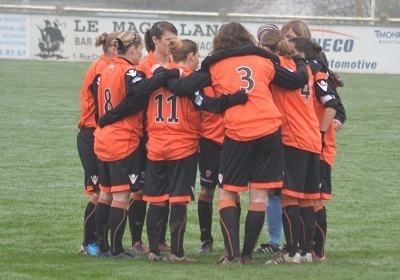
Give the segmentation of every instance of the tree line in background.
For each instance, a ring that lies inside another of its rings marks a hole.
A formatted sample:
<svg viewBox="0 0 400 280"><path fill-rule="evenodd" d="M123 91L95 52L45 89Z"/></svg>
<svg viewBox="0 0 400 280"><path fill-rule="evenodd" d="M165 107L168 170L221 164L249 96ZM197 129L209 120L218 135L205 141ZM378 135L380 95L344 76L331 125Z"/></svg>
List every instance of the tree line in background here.
<svg viewBox="0 0 400 280"><path fill-rule="evenodd" d="M223 9L228 12L279 15L323 16L364 17L371 17L371 10L375 3L374 17L379 17L385 14L392 18L400 18L400 0L351 0L347 1L339 0L198 0L194 1L180 0L173 1L169 0L93 0L89 1L73 0L2 0L2 4L39 5L53 6L56 5L101 8L140 9L165 10L192 11L218 12Z"/></svg>

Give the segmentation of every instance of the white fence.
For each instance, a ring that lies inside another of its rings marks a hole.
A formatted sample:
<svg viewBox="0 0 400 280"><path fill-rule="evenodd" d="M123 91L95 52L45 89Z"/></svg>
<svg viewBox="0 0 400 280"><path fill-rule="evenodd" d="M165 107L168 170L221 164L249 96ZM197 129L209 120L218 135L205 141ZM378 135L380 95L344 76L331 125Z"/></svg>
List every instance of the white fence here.
<svg viewBox="0 0 400 280"><path fill-rule="evenodd" d="M255 35L259 26L264 23L274 23L279 26L291 17L253 15L252 17L244 14L194 13L167 11L142 11L87 9L60 7L30 7L24 6L24 10L9 6L0 5L0 58L46 60L85 61L91 61L97 58L102 50L94 47L95 37L104 32L133 30L142 34L156 22L160 20L167 20L173 23L178 29L179 37L191 39L198 43L201 56L206 56L211 49L213 38L221 24L232 21L238 21L245 25L247 29ZM400 74L400 27L382 25L378 19L335 18L306 17L300 18L308 22L314 39L323 47L329 60L330 67L341 72L366 73L381 73ZM396 18L392 22L397 23Z"/></svg>

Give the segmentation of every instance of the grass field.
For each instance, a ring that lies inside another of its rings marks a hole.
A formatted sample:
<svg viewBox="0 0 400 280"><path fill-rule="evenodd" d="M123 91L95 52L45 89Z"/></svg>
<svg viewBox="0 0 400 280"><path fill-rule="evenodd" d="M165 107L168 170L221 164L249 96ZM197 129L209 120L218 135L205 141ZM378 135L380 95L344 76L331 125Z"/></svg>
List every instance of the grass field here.
<svg viewBox="0 0 400 280"><path fill-rule="evenodd" d="M333 171L334 199L328 206L328 236L326 248L328 259L325 263L298 265L264 266L267 255L255 255L253 266L219 266L213 265L222 252L222 239L218 222L218 212L214 212L215 251L209 255L198 255L199 233L195 203L190 204L185 246L188 256L197 259L196 264L149 263L145 261L115 261L77 255L82 238L83 213L87 200L83 193L83 172L76 148L77 123L79 118L79 96L81 83L88 64L63 62L0 60L1 107L0 136L0 279L176 279L318 279L400 279L400 244L398 236L400 229L400 121L400 76L390 75L343 74L345 86L340 92L348 114L348 119L343 129L338 135L338 154ZM124 245L130 246L127 230ZM260 240L264 242L267 238L264 230ZM243 213L247 209L244 198Z"/></svg>

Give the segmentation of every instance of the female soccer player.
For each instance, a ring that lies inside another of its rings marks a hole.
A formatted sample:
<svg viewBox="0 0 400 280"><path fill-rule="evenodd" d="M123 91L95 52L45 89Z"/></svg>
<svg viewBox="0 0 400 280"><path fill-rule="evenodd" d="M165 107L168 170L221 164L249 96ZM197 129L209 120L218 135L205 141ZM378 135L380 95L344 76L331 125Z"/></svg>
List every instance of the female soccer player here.
<svg viewBox="0 0 400 280"><path fill-rule="evenodd" d="M280 127L281 123L281 114L274 104L269 87L273 81L293 89L298 88L307 83L308 77L305 63L302 59L296 58L303 75L289 71L278 65L279 59L273 56L261 52L250 33L239 23L232 22L222 26L213 41L213 55L207 59L213 63L209 69L212 79L212 86L217 96L239 89L245 89L249 96L249 100L246 104L228 109L224 115L225 139L222 147L220 164L219 181L221 185L219 189L219 207L220 219L227 255L221 259L219 263L239 263L250 264L253 250L262 227L265 214L265 206L268 190L281 189L283 181L283 153ZM246 219L244 245L241 253L239 246L239 226L235 200L237 192L246 192L249 188L250 197L249 210ZM262 53L269 59L251 53L252 51Z"/></svg>
<svg viewBox="0 0 400 280"><path fill-rule="evenodd" d="M131 253L123 250L122 239L125 228L128 204L131 191L138 189L139 161L139 153L138 149L140 138L142 134L142 123L143 113L139 112L128 116L117 122L105 127L97 127L95 131L95 140L94 149L99 161L100 196L96 210L96 229L99 246L98 257L109 256L116 259L133 258ZM111 43L118 51L118 57L102 72L98 93L98 105L100 117L116 106L127 96L132 96L138 104L143 103L147 100L149 94L162 85L167 76L167 71L158 65L153 78L147 80L144 73L137 70L135 68L142 56L143 42L139 34L129 31L120 33ZM110 249L108 248L106 232L109 223L111 239Z"/></svg>
<svg viewBox="0 0 400 280"><path fill-rule="evenodd" d="M311 253L313 245L315 226L315 216L313 204L313 199L319 199L319 157L322 146L321 145L322 133L324 133L335 115L337 103L333 94L327 91L326 87L321 85L326 84L327 76L320 72L313 72L309 71L309 83L301 89L289 91L272 84L271 89L274 101L283 116L282 125L282 135L284 151L284 183L280 199L282 203L283 211L282 217L287 245L286 252L268 263L282 263L287 262L291 263L308 262L312 261ZM293 70L296 68L292 59L294 51L291 45L286 42L277 28L272 28L262 33L260 40L260 45L267 50L280 56L281 65ZM325 104L324 119L320 125L314 109L314 101L316 97ZM301 223L303 230L302 240L300 241L300 227ZM301 244L301 254L297 253L299 241Z"/></svg>
<svg viewBox="0 0 400 280"><path fill-rule="evenodd" d="M317 223L315 237L315 249L313 253L314 260L318 261L326 259L324 247L325 245L327 230L327 222L325 200L331 200L331 168L334 163L334 159L336 151L335 133L330 132L325 136L325 140L331 144L325 146L321 155L321 161L320 166L321 170L321 193L322 191L321 199L315 202L315 208ZM337 132L341 130L346 118L345 110L340 97L336 89L339 82L335 77L336 74L332 71L328 69L328 63L324 52L321 52L315 59L329 76L328 83L329 90L333 92L338 103L337 112L333 121L334 132ZM294 20L286 23L282 26L282 33L288 41L291 38L302 36L311 40L311 33L306 23L298 20Z"/></svg>
<svg viewBox="0 0 400 280"><path fill-rule="evenodd" d="M117 37L118 32L108 33L104 33L96 38L95 47L103 45L103 53L100 58L93 62L86 73L82 86L81 93L81 118L78 124L79 130L77 137L77 145L78 151L85 174L84 178L85 194L91 197L86 207L84 217L84 229L83 240L79 254L96 255L98 250L95 226L95 210L98 200L99 195L97 158L94 152L94 136L93 134L97 124L98 113L97 106L97 97L98 83L102 72L105 68L110 63L113 58L117 57L117 49L111 45L111 41Z"/></svg>

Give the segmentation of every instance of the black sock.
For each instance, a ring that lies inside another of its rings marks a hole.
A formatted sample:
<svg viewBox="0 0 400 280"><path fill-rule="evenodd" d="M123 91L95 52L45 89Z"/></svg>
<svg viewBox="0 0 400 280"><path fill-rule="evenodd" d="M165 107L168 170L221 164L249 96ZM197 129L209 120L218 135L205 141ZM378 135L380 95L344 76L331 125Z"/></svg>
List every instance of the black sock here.
<svg viewBox="0 0 400 280"><path fill-rule="evenodd" d="M95 223L95 211L96 205L90 201L89 201L86 207L84 217L84 239L82 244L83 246L87 246L88 244L93 243L97 241Z"/></svg>
<svg viewBox="0 0 400 280"><path fill-rule="evenodd" d="M211 241L211 243L213 242L212 231L212 220L213 206L212 202L207 202L199 199L198 202L198 213L200 230L201 234L200 239L202 242L207 241Z"/></svg>
<svg viewBox="0 0 400 280"><path fill-rule="evenodd" d="M290 205L283 208L282 218L287 249L290 257L293 257L297 253L299 238L300 230L300 226L301 220L299 206L297 205Z"/></svg>
<svg viewBox="0 0 400 280"><path fill-rule="evenodd" d="M167 207L159 206L150 203L147 213L146 224L148 239L150 252L156 254L158 257L160 254L159 246L160 234L163 226L165 209Z"/></svg>
<svg viewBox="0 0 400 280"><path fill-rule="evenodd" d="M302 245L301 249L302 249L301 255L303 256L307 253L311 253L313 246L315 230L316 221L316 217L313 206L308 207L300 208L301 219L303 228L303 235Z"/></svg>
<svg viewBox="0 0 400 280"><path fill-rule="evenodd" d="M167 205L167 207L164 207L163 222L163 223L159 237L159 243L166 243L166 232L168 227L168 223L170 208L169 210L170 205Z"/></svg>
<svg viewBox="0 0 400 280"><path fill-rule="evenodd" d="M245 236L243 245L242 256L249 257L251 257L255 246L262 229L264 223L265 215L265 211L248 211L245 224Z"/></svg>
<svg viewBox="0 0 400 280"><path fill-rule="evenodd" d="M147 205L146 201L140 200L132 200L132 198L129 205L128 212L129 225L132 241L132 246L137 242L142 240L142 235Z"/></svg>
<svg viewBox="0 0 400 280"><path fill-rule="evenodd" d="M314 239L314 250L317 256L321 257L324 256L325 252L324 250L327 231L327 220L326 209L325 207L317 212L316 213L316 227Z"/></svg>
<svg viewBox="0 0 400 280"><path fill-rule="evenodd" d="M127 210L115 207L111 207L110 212L110 224L111 246L111 254L115 256L123 252L124 252L124 250L122 244L122 240L125 229L126 223L127 214Z"/></svg>
<svg viewBox="0 0 400 280"><path fill-rule="evenodd" d="M186 230L187 208L187 204L171 204L171 211L169 223L171 236L171 253L180 258L184 256L184 250L183 246L185 230Z"/></svg>
<svg viewBox="0 0 400 280"><path fill-rule="evenodd" d="M233 258L240 257L239 231L239 222L238 213L236 207L231 206L219 209L220 217L220 221L222 233L223 234L225 247L227 251L227 256L228 260L233 260Z"/></svg>
<svg viewBox="0 0 400 280"><path fill-rule="evenodd" d="M241 212L242 208L241 210L241 202L237 202L236 205L236 207L238 215L239 222L240 222Z"/></svg>
<svg viewBox="0 0 400 280"><path fill-rule="evenodd" d="M97 238L99 249L100 251L104 253L108 252L110 248L108 240L109 220L110 207L109 205L98 202L97 206L95 210L95 219Z"/></svg>

